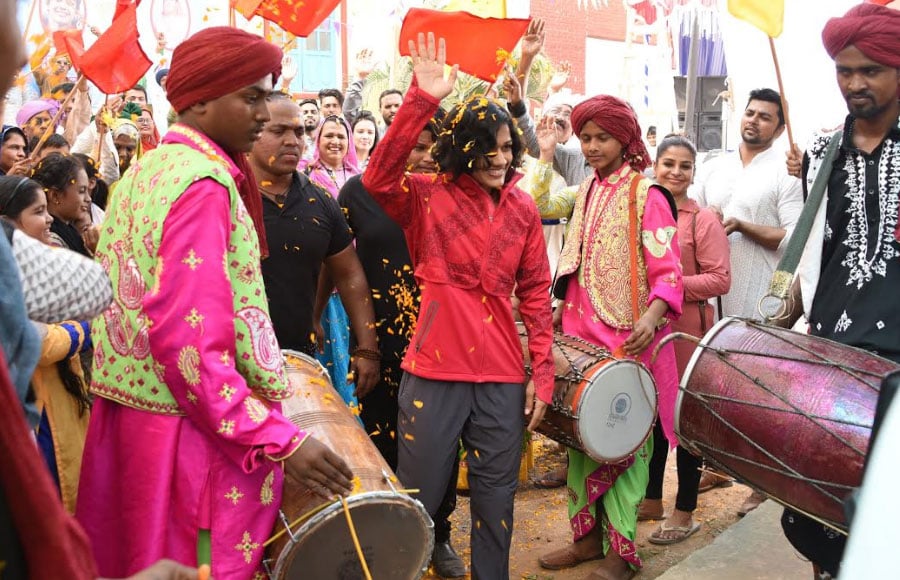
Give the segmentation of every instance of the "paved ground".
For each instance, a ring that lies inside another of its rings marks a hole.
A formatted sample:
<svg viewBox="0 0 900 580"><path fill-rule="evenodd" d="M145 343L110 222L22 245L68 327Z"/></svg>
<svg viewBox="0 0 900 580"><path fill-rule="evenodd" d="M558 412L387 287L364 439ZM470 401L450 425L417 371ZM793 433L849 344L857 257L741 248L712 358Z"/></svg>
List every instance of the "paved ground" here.
<svg viewBox="0 0 900 580"><path fill-rule="evenodd" d="M730 488L718 489L701 495L695 517L702 525L701 530L683 543L670 546L657 546L647 542L647 537L659 526L659 522L639 522L637 544L644 566L638 578L647 580L657 578L668 580L707 579L771 580L800 578L804 580L809 576L809 565L800 561L783 537L778 521L781 510L770 501L758 516L740 523L736 511L750 491L740 484ZM574 580L586 577L593 567L590 563L568 570L554 572L542 570L536 562L539 555L572 541L566 516L566 498L564 489L540 490L530 484L521 484L516 500L516 517L511 558L511 580ZM467 497L461 496L454 517L453 543L458 552L468 561L469 504ZM563 455L557 451L554 443L541 440L537 452L534 473L541 474L562 464ZM674 455L670 453L670 461L667 467L664 502L667 510L672 508L676 489ZM730 563L727 572L720 566ZM723 538L721 548L717 538Z"/></svg>

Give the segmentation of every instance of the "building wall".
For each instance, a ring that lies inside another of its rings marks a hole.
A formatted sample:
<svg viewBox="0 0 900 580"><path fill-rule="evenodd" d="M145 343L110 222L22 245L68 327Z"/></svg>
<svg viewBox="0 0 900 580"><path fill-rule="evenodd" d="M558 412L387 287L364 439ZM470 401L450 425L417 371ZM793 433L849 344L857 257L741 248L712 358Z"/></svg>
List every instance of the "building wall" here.
<svg viewBox="0 0 900 580"><path fill-rule="evenodd" d="M625 8L621 0L608 0L608 5L595 8L590 6L590 0L583 0L583 7L579 8L579 0L531 0L531 16L545 20L545 53L554 62L569 61L572 66L572 72L567 86L575 93L584 93L586 72L586 38L592 38L617 41L624 41L626 30L626 19Z"/></svg>

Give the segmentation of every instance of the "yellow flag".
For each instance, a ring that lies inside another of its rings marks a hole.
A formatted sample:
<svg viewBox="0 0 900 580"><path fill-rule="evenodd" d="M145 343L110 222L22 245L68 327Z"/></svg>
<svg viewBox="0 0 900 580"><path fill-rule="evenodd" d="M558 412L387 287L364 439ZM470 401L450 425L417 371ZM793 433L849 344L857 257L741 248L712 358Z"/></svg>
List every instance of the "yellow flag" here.
<svg viewBox="0 0 900 580"><path fill-rule="evenodd" d="M778 37L783 32L784 12L784 0L728 0L728 9L732 15L755 26L773 38Z"/></svg>
<svg viewBox="0 0 900 580"><path fill-rule="evenodd" d="M442 9L444 11L466 11L481 17L485 17L506 18L506 0L451 0L446 3Z"/></svg>

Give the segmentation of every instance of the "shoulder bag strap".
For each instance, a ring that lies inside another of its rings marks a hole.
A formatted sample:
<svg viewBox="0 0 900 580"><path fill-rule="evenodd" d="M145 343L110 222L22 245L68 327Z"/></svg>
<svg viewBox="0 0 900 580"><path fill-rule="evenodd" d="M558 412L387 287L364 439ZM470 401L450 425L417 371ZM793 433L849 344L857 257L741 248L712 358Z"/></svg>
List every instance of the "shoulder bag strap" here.
<svg viewBox="0 0 900 580"><path fill-rule="evenodd" d="M697 256L696 221L696 212L692 212L691 224L692 230L692 241L694 245L694 259L696 271L696 275L701 273L701 268ZM709 300L703 299L698 302L701 326L701 331L705 334L709 328L706 316L706 306Z"/></svg>

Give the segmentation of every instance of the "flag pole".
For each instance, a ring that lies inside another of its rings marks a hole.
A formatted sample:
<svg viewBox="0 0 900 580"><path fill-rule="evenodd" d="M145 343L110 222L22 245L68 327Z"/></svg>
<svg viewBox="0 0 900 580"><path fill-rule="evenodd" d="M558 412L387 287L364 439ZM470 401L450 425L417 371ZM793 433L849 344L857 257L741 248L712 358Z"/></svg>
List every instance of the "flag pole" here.
<svg viewBox="0 0 900 580"><path fill-rule="evenodd" d="M23 30L23 36L26 40L28 37L28 31L31 26L36 9L39 0L32 0L28 18L27 19L25 26Z"/></svg>
<svg viewBox="0 0 900 580"><path fill-rule="evenodd" d="M39 141L30 155L32 158L36 158L38 154L47 140L56 130L56 126L65 110L66 107L74 96L77 91L77 88L73 88L62 102L61 102L58 110L45 130ZM83 72L75 82L75 87L85 79Z"/></svg>
<svg viewBox="0 0 900 580"><path fill-rule="evenodd" d="M795 147L791 125L789 118L789 109L787 100L785 94L783 82L779 63L773 38L769 36L769 43L774 64L781 101L786 129L788 137L790 150L793 151Z"/></svg>

